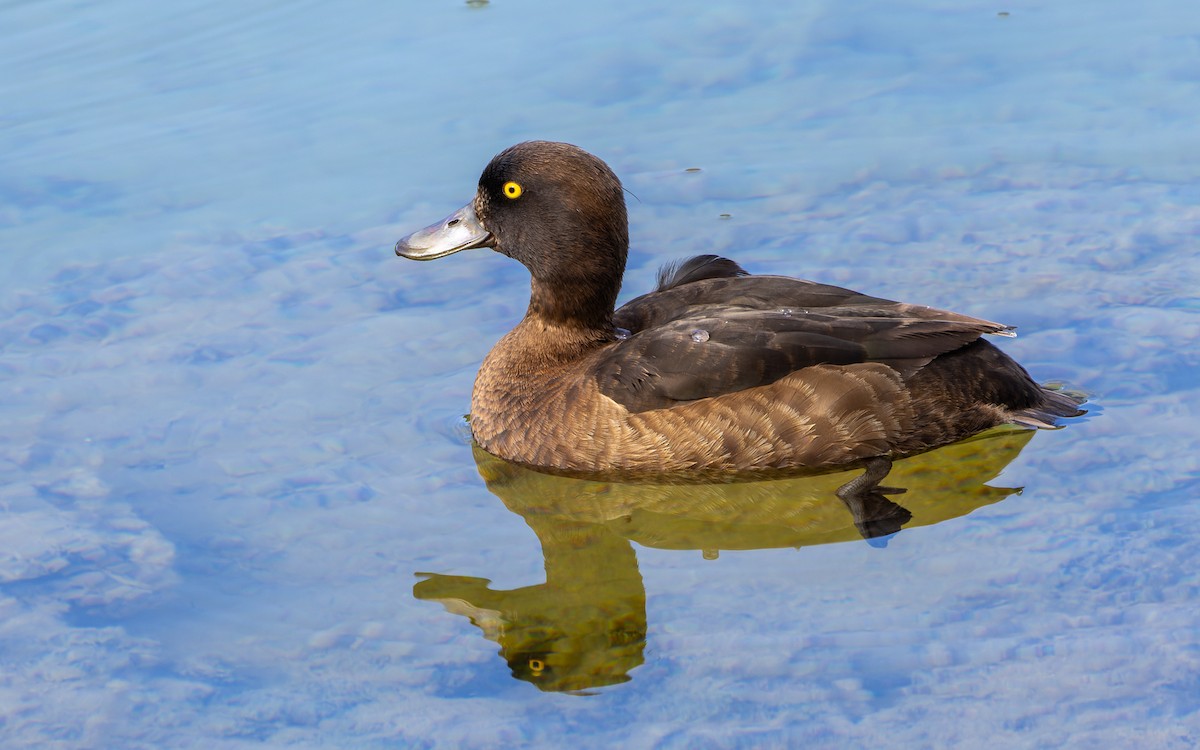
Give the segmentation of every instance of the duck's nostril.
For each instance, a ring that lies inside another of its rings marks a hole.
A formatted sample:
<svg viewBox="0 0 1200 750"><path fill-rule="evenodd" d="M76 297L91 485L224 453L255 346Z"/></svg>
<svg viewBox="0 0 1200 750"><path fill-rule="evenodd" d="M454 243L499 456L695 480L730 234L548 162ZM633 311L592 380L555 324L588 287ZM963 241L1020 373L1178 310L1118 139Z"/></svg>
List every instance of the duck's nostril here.
<svg viewBox="0 0 1200 750"><path fill-rule="evenodd" d="M448 221L446 225L447 227L451 227L456 225L462 220L458 218L455 218L449 221Z"/></svg>

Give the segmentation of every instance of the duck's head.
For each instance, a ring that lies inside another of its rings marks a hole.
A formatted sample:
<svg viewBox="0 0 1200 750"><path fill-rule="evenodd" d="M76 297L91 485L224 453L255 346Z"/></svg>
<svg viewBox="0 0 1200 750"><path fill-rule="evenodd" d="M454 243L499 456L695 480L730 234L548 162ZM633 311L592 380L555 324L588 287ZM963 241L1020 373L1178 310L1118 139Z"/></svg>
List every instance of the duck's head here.
<svg viewBox="0 0 1200 750"><path fill-rule="evenodd" d="M534 279L530 310L550 319L583 318L584 324L594 324L596 316L611 317L628 253L628 225L621 182L602 160L575 146L564 143L532 141L514 145L495 156L483 171L474 200L441 221L402 238L395 246L397 255L416 260L431 260L472 248L490 247L525 264Z"/></svg>

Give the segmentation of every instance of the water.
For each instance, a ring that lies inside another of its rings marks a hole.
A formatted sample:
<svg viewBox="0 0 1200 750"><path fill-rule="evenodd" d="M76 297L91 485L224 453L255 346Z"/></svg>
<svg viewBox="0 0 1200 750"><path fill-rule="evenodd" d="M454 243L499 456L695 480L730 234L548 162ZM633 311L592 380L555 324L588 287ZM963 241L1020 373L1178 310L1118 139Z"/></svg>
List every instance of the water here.
<svg viewBox="0 0 1200 750"><path fill-rule="evenodd" d="M941 3L611 3L365 4L68 3L49 1L0 8L0 374L0 675L0 743L5 747L766 747L941 746L1190 748L1200 742L1197 365L1200 210L1200 15L1184 0L979 6ZM913 518L869 545L819 477L808 484L687 488L583 486L476 464L462 421L474 372L489 346L521 316L527 298L524 270L486 250L419 265L394 258L392 242L463 204L490 155L527 137L574 141L605 158L629 187L633 246L624 299L648 289L661 262L700 252L727 253L753 272L797 275L1016 324L1021 337L999 343L1038 376L1090 392L1092 415L1058 432L996 437L898 467L910 491L894 498Z"/></svg>

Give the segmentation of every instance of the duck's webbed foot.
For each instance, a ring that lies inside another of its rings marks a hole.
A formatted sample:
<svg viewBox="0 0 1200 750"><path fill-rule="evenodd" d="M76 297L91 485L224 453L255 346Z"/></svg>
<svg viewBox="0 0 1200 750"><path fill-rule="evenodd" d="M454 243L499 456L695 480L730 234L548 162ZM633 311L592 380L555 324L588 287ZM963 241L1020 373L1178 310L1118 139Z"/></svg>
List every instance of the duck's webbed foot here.
<svg viewBox="0 0 1200 750"><path fill-rule="evenodd" d="M841 486L836 492L852 515L855 526L867 542L896 533L913 517L907 509L887 499L886 494L899 494L905 492L905 488L883 487L879 484L890 472L892 465L891 459L884 457L877 457L866 460L864 473ZM882 541L872 546L885 546L886 542Z"/></svg>

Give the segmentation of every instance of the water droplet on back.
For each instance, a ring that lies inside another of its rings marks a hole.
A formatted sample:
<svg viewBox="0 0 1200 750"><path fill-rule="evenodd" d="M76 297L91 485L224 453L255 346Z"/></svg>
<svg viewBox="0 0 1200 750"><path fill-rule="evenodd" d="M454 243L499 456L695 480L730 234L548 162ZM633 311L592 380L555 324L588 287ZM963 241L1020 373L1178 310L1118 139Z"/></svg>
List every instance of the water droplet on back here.
<svg viewBox="0 0 1200 750"><path fill-rule="evenodd" d="M709 332L703 329L696 329L691 331L690 335L693 341L700 343L702 343L708 340L710 336Z"/></svg>

